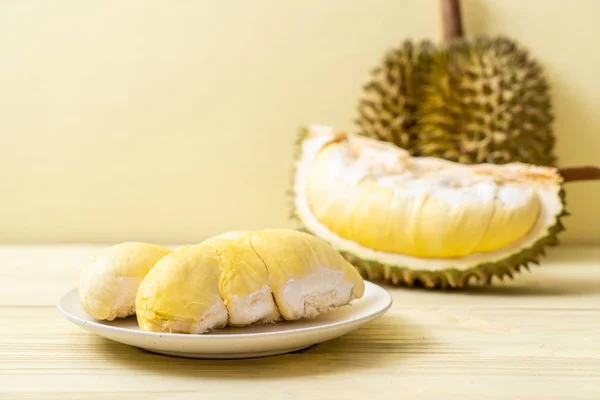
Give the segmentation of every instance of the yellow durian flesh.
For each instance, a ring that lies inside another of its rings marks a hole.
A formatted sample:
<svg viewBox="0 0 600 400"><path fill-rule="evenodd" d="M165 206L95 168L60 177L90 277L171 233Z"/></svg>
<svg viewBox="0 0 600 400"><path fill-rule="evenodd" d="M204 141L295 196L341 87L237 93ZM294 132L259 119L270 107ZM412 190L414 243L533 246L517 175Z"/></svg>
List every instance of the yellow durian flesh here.
<svg viewBox="0 0 600 400"><path fill-rule="evenodd" d="M161 332L188 333L204 333L227 325L242 326L254 323L312 318L326 311L349 303L364 294L364 282L359 273L340 255L323 240L298 231L273 229L220 235L193 246L178 249L158 263L140 285L136 301L138 322L142 330Z"/></svg>
<svg viewBox="0 0 600 400"><path fill-rule="evenodd" d="M146 275L157 262L172 251L167 248L153 244L137 242L124 242L107 248L92 259L90 263L83 268L78 283L78 295L81 306L88 314L98 320L106 320L111 321L117 318L124 318L135 314L135 299L138 287Z"/></svg>
<svg viewBox="0 0 600 400"><path fill-rule="evenodd" d="M364 293L364 282L354 267L345 260L342 256L323 240L312 235L291 230L272 229L259 231L253 234L250 239L252 247L264 262L269 274L269 284L281 315L288 320L303 318L313 318L331 308L344 305L356 298L362 297Z"/></svg>
<svg viewBox="0 0 600 400"><path fill-rule="evenodd" d="M228 312L219 292L220 268L220 259L218 254L209 244L198 244L179 248L163 259L149 272L139 287L136 299L137 320L141 329L146 331L184 333L202 333L213 328L225 327L228 322Z"/></svg>
<svg viewBox="0 0 600 400"><path fill-rule="evenodd" d="M208 240L203 243L210 246L219 254L220 266L219 293L227 308L229 316L229 325L236 326L242 326L261 321L267 322L280 320L281 316L276 305L269 284L269 272L261 259L253 250L250 243L250 235L236 232L232 232Z"/></svg>
<svg viewBox="0 0 600 400"><path fill-rule="evenodd" d="M500 259L531 245L549 232L563 206L560 198L561 180L555 169L515 163L503 165L464 165L440 159L411 157L406 151L389 143L338 132L328 126L313 126L300 145L300 154L296 164L294 187L294 212L308 231L325 239L337 249L361 258L404 267L436 270L450 267L463 269Z"/></svg>

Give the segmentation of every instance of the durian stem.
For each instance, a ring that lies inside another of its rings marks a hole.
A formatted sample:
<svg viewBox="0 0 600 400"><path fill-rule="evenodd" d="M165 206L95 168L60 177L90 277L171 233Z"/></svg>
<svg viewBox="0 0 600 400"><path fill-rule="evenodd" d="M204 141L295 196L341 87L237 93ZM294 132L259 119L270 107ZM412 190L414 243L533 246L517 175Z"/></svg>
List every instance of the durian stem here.
<svg viewBox="0 0 600 400"><path fill-rule="evenodd" d="M570 167L560 168L559 171L565 182L571 182L589 180L600 180L600 167L592 166L579 166L575 167Z"/></svg>
<svg viewBox="0 0 600 400"><path fill-rule="evenodd" d="M444 40L449 41L453 39L462 37L464 33L463 28L461 14L460 0L441 0L443 30Z"/></svg>

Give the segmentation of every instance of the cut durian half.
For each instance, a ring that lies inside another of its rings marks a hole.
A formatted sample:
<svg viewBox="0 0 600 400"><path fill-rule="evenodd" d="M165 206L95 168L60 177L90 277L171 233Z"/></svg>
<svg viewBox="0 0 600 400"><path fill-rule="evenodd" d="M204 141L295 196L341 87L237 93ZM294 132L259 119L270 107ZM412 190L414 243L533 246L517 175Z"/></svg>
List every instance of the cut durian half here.
<svg viewBox="0 0 600 400"><path fill-rule="evenodd" d="M293 213L302 229L323 239L350 261L368 279L389 281L394 284L462 287L474 276L489 283L493 276L511 276L529 262L537 262L545 246L557 244L556 234L563 229L560 219L566 214L562 178L556 168L536 166L521 163L468 165L432 157L416 157L391 143L338 131L329 126L313 125L303 131L298 141L293 183Z"/></svg>

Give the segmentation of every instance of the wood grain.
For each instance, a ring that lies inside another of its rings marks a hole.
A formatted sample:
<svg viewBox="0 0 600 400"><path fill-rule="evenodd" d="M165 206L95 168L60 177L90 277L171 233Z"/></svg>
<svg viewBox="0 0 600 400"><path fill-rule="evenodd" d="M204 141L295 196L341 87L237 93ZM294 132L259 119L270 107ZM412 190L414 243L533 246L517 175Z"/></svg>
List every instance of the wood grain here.
<svg viewBox="0 0 600 400"><path fill-rule="evenodd" d="M542 265L510 282L458 292L435 292L387 287L394 299L394 305L385 316L348 335L294 354L250 360L189 360L156 355L95 336L80 329L61 318L55 307L60 296L75 285L80 267L97 250L98 246L19 246L0 248L0 399L187 399L191 398L246 399L371 399L574 399L600 399L600 247L564 247L554 250Z"/></svg>

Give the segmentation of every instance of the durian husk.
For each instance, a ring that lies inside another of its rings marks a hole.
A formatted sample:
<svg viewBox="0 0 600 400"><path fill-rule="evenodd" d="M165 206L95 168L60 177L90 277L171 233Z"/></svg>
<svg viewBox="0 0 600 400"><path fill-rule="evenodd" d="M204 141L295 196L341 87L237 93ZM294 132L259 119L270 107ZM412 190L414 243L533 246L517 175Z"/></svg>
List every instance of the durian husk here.
<svg viewBox="0 0 600 400"><path fill-rule="evenodd" d="M444 49L438 52L429 65L419 92L418 106L414 117L416 122L410 129L416 140L414 144L420 156L433 156L468 164L488 163L501 164L512 162L520 162L544 166L553 166L557 163L554 152L555 140L552 128L553 117L549 86L538 63L513 41L503 36L493 38L479 37L471 40L455 39Z"/></svg>
<svg viewBox="0 0 600 400"><path fill-rule="evenodd" d="M558 235L565 230L563 219L571 214L567 210L565 190L562 186L558 193L563 206L560 211L555 217L555 223L548 231L546 235L540 238L531 246L524 248L505 258L492 263L483 263L464 270L449 268L438 270L418 270L405 265L386 264L378 260L361 258L354 254L340 249L336 249L344 258L356 268L364 279L397 287L415 288L420 287L433 290L450 289L462 289L475 284L482 286L490 286L494 280L504 281L507 277L512 280L524 270L529 271L532 265L540 265L541 258L545 257L547 249L558 246L560 242ZM310 135L310 127L302 127L297 131L294 149L290 188L287 192L288 201L289 217L299 231L318 236L304 225L296 211L294 186L299 161L302 155L302 144Z"/></svg>
<svg viewBox="0 0 600 400"><path fill-rule="evenodd" d="M381 140L392 142L406 149L414 149L417 139L414 134L415 114L417 108L418 88L423 84L422 79L426 70L433 61L434 45L428 40L418 41L406 40L400 46L393 48L385 53L380 65L371 70L371 78L363 87L363 95L358 104L358 116L355 121L360 131L363 135Z"/></svg>
<svg viewBox="0 0 600 400"><path fill-rule="evenodd" d="M415 43L406 40L402 46L387 53L380 65L373 70L358 102L356 124L358 134L391 142L417 156L431 156L468 164L521 162L550 167L557 163L554 153L555 139L552 128L553 118L549 86L538 63L523 49L519 48L515 42L503 36L493 38L481 37L474 39L457 38L447 43L435 46L427 41Z"/></svg>

